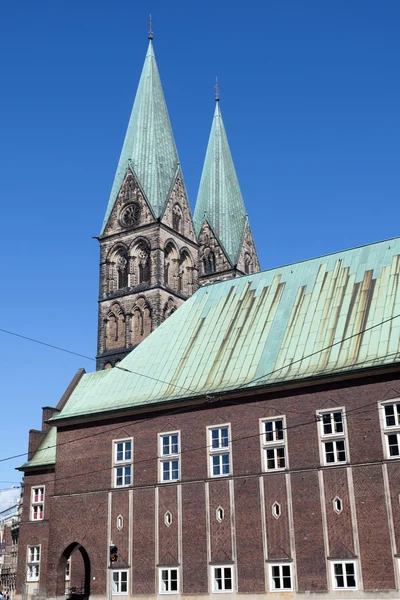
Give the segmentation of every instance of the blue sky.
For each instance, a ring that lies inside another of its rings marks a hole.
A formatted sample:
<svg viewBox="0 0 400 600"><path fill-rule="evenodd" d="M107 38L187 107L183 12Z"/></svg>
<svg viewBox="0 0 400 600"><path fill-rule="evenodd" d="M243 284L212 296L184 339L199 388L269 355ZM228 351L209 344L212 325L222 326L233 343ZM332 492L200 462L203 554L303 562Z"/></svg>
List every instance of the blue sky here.
<svg viewBox="0 0 400 600"><path fill-rule="evenodd" d="M214 106L214 79L218 75L221 92L221 110L263 269L400 235L400 77L399 1L339 0L328 2L313 0L189 2L181 0L103 1L55 0L21 1L0 3L1 108L0 165L2 220L1 250L3 258L0 327L93 357L96 353L98 272L98 242L91 237L99 233L146 50L148 14L153 13L156 55L190 201L194 207ZM0 458L26 451L29 428L40 428L40 406L55 405L78 367L94 370L94 363L0 333L1 395ZM20 479L14 469L23 459L0 463L0 488Z"/></svg>

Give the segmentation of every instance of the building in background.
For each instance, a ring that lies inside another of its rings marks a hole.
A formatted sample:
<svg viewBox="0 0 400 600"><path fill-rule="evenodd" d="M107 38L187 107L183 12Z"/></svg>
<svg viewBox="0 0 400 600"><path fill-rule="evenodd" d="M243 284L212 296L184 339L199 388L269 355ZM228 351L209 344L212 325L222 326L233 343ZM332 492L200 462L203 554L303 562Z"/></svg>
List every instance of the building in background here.
<svg viewBox="0 0 400 600"><path fill-rule="evenodd" d="M30 432L28 461L19 468L24 472L24 498L21 518L17 586L18 595L61 598L67 588L83 598L154 598L165 595L243 599L255 594L268 598L399 598L400 583L400 237L259 273L260 269L217 103L195 212L192 220L150 39L147 55L102 231L97 372L79 371L55 408L44 408L42 430Z"/></svg>
<svg viewBox="0 0 400 600"><path fill-rule="evenodd" d="M14 487L4 490L0 490L0 505L2 509L0 512L0 589L5 594L9 594L12 599L15 595L18 552L19 522L21 491L20 487Z"/></svg>

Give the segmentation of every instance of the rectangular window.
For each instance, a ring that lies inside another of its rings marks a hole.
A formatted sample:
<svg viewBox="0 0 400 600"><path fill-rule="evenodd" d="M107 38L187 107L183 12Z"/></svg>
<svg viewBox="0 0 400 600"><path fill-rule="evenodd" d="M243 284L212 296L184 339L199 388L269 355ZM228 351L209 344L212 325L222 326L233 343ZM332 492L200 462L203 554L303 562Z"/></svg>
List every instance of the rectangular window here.
<svg viewBox="0 0 400 600"><path fill-rule="evenodd" d="M330 465L346 463L348 460L346 444L345 415L344 409L336 409L338 410L320 411L317 414L317 420L318 422L323 464Z"/></svg>
<svg viewBox="0 0 400 600"><path fill-rule="evenodd" d="M178 572L178 568L159 568L159 592L164 594L165 593L178 593L179 589Z"/></svg>
<svg viewBox="0 0 400 600"><path fill-rule="evenodd" d="M29 546L28 549L28 562L31 563L39 563L40 561L40 546Z"/></svg>
<svg viewBox="0 0 400 600"><path fill-rule="evenodd" d="M169 432L171 433L159 434L159 478L160 482L167 482L178 481L180 478L180 437L179 432Z"/></svg>
<svg viewBox="0 0 400 600"><path fill-rule="evenodd" d="M280 591L284 590L289 591L293 589L292 583L292 579L291 564L270 564L270 568L269 572L270 576L270 591Z"/></svg>
<svg viewBox="0 0 400 600"><path fill-rule="evenodd" d="M354 561L344 561L336 562L336 561L331 564L332 568L333 588L338 590L343 589L357 589L356 565Z"/></svg>
<svg viewBox="0 0 400 600"><path fill-rule="evenodd" d="M112 570L112 594L128 594L128 570Z"/></svg>
<svg viewBox="0 0 400 600"><path fill-rule="evenodd" d="M45 489L43 485L40 487L33 487L31 491L31 520L35 521L39 520L43 520L44 510Z"/></svg>
<svg viewBox="0 0 400 600"><path fill-rule="evenodd" d="M385 454L388 459L400 457L400 402L392 402L381 405L383 412L383 432L385 448Z"/></svg>
<svg viewBox="0 0 400 600"><path fill-rule="evenodd" d="M230 425L224 425L216 427L208 427L209 472L209 477L221 477L230 475L232 471L231 464L231 453L230 430Z"/></svg>
<svg viewBox="0 0 400 600"><path fill-rule="evenodd" d="M230 566L216 566L212 568L213 592L233 592L233 568Z"/></svg>
<svg viewBox="0 0 400 600"><path fill-rule="evenodd" d="M286 438L285 431L286 429L284 416L279 416L272 419L265 419L261 420L261 439L263 459L263 471L281 470L287 468Z"/></svg>
<svg viewBox="0 0 400 600"><path fill-rule="evenodd" d="M116 440L113 443L113 487L126 487L132 485L133 465L133 440L131 437L130 439Z"/></svg>
<svg viewBox="0 0 400 600"><path fill-rule="evenodd" d="M27 581L39 581L39 574L40 552L40 546L28 546L27 569Z"/></svg>

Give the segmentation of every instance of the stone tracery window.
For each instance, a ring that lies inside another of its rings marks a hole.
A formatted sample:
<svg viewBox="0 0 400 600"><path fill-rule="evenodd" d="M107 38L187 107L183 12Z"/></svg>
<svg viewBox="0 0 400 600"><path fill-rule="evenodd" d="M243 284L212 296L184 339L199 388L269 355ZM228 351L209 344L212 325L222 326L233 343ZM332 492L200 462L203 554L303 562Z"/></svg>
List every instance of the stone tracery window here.
<svg viewBox="0 0 400 600"><path fill-rule="evenodd" d="M172 211L172 223L173 229L180 233L182 233L182 211L179 205L180 204L175 204Z"/></svg>
<svg viewBox="0 0 400 600"><path fill-rule="evenodd" d="M149 283L151 279L150 248L144 243L146 242L141 242L137 249L138 271L138 284Z"/></svg>
<svg viewBox="0 0 400 600"><path fill-rule="evenodd" d="M118 289L122 289L128 286L128 261L126 256L122 253L117 256L116 260L117 278L117 283Z"/></svg>
<svg viewBox="0 0 400 600"><path fill-rule="evenodd" d="M179 259L178 282L178 291L185 295L191 295L193 292L193 262L187 250L183 249L181 252Z"/></svg>
<svg viewBox="0 0 400 600"><path fill-rule="evenodd" d="M203 268L204 274L210 274L215 273L216 269L216 264L215 255L211 249L212 248L206 247L203 252Z"/></svg>
<svg viewBox="0 0 400 600"><path fill-rule="evenodd" d="M174 244L170 240L167 244L164 251L164 281L165 285L172 289L177 290L178 288L178 252Z"/></svg>

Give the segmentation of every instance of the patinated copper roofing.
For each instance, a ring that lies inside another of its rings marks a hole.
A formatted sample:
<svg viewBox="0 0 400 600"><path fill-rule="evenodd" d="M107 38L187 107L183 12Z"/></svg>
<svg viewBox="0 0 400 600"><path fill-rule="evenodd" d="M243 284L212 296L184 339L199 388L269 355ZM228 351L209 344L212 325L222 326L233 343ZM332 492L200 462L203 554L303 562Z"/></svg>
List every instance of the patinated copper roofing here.
<svg viewBox="0 0 400 600"><path fill-rule="evenodd" d="M101 233L103 233L119 192L127 170L131 169L138 181L156 219L162 215L170 192L179 170L179 160L157 66L152 42L150 38L146 56L127 130L104 219Z"/></svg>
<svg viewBox="0 0 400 600"><path fill-rule="evenodd" d="M226 281L201 288L169 318L123 360L118 368L85 375L75 389L57 420L77 416L142 406L187 398L275 384L300 381L306 378L341 373L400 362L400 238L385 241Z"/></svg>
<svg viewBox="0 0 400 600"><path fill-rule="evenodd" d="M233 266L237 263L247 221L247 215L222 118L219 101L217 100L205 159L194 214L194 222L197 235L199 235L204 220L208 221Z"/></svg>

